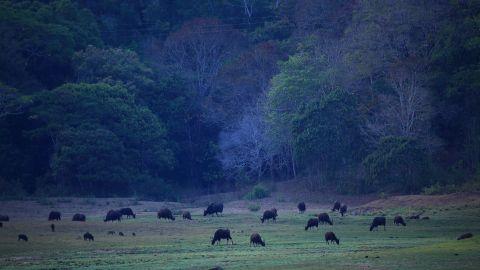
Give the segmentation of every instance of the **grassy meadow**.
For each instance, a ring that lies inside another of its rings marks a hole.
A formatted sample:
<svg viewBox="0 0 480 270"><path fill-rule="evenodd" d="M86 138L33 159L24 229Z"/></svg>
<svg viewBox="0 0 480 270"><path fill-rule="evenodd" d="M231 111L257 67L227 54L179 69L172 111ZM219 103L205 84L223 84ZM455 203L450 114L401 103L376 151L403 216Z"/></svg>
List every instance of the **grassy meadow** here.
<svg viewBox="0 0 480 270"><path fill-rule="evenodd" d="M430 220L407 220L407 227L393 226L393 216L397 213L408 215L405 209L391 209L387 211L387 229L373 232L368 231L373 214L341 217L336 213L330 214L335 225L323 225L316 229L305 231L306 220L315 213L307 210L304 214L279 210L278 222L261 224L259 217L262 211L232 214L227 207L222 217L203 217L200 209L193 211L193 221L185 221L178 215L175 221L157 220L154 212L140 213L136 219L124 220L119 223L103 223L103 216L87 216L87 223L71 222L71 216L65 216L62 221L56 222L56 232L50 232L49 222L42 218L25 219L7 222L0 229L0 269L75 269L79 268L104 269L207 269L217 266L228 269L477 269L480 264L480 208L461 207L448 209L430 209L424 214L430 216ZM232 231L233 245L226 245L225 241L213 247L210 243L215 229L226 226ZM252 232L259 232L266 242L266 247L249 247L249 237ZM324 240L325 231L333 231L340 239L340 245L327 245ZM95 242L87 242L80 238L87 230L95 236ZM456 236L471 231L475 237L457 242ZM29 242L17 242L18 233L28 234ZM108 230L122 231L126 236L106 235Z"/></svg>

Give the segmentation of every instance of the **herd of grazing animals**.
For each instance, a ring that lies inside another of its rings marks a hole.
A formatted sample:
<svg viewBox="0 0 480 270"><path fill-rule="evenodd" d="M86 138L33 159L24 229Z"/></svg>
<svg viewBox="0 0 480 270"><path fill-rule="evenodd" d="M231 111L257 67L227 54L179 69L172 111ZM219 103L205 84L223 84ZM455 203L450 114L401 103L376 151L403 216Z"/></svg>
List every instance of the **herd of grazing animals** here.
<svg viewBox="0 0 480 270"><path fill-rule="evenodd" d="M123 216L135 219L136 215L131 208L123 208L119 210L109 210L106 215L104 222L111 221L116 221L120 222ZM319 224L325 224L334 225L328 213L320 213L314 218L308 219L305 230L315 227L318 229ZM222 239L233 244L233 240L229 229L217 229L215 232L211 242L212 245L219 244ZM204 211L203 216L223 214L223 203L210 203ZM273 208L265 211L260 219L262 223L269 220L275 222L278 215L277 209ZM157 213L157 219L176 220L171 210L167 208L162 208ZM384 216L374 217L370 227L370 232L382 225L386 231L386 219ZM250 245L256 246L258 245L265 246L265 242L261 237L259 233L253 233L250 237ZM325 233L325 240L327 244L336 243L339 245L340 241L333 231L329 231ZM339 211L342 217L347 213L347 205L343 205L336 200L331 212ZM48 221L61 221L61 213L57 211L51 211L48 217ZM78 213L72 216L72 221L86 222L86 215ZM406 223L402 216L398 215L394 217L394 225L401 225L406 226ZM306 212L306 206L305 202L300 202L297 206L300 213ZM83 236L84 241L94 241L94 237L91 233L87 232ZM473 237L473 233L465 233L458 237L457 240L467 239ZM18 241L28 242L28 236L24 234L18 234ZM192 220L191 213L185 210L182 214L183 219ZM8 215L0 215L0 221L7 222L11 220ZM424 212L407 217L407 219L419 219ZM51 232L55 232L55 224L50 224ZM107 235L116 235L115 231L108 231ZM118 232L118 236L124 236L124 232ZM0 222L0 229L4 223ZM137 236L133 231L132 236ZM421 219L429 219L427 216Z"/></svg>

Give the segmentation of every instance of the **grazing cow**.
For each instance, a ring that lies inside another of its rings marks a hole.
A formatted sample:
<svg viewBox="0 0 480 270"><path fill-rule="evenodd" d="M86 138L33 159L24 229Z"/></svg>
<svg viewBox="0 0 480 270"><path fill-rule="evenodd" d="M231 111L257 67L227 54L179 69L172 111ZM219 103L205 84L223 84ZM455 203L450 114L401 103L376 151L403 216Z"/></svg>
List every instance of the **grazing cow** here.
<svg viewBox="0 0 480 270"><path fill-rule="evenodd" d="M318 218L310 218L307 223L307 227L306 225L305 230L307 230L312 227L317 227L318 230Z"/></svg>
<svg viewBox="0 0 480 270"><path fill-rule="evenodd" d="M186 220L184 219L192 220L191 215L192 214L188 211L184 211L182 214L183 219Z"/></svg>
<svg viewBox="0 0 480 270"><path fill-rule="evenodd" d="M22 240L26 242L28 242L28 237L24 234L19 234L18 237L18 241Z"/></svg>
<svg viewBox="0 0 480 270"><path fill-rule="evenodd" d="M344 205L340 207L339 212L340 212L342 217L344 216L344 215L347 211L347 205Z"/></svg>
<svg viewBox="0 0 480 270"><path fill-rule="evenodd" d="M264 223L264 221L271 219L273 219L274 222L276 222L276 219L277 215L275 211L271 210L267 210L263 213L263 217L261 218L261 222Z"/></svg>
<svg viewBox="0 0 480 270"><path fill-rule="evenodd" d="M306 206L304 202L300 202L297 206L298 209L300 213L304 213L306 210Z"/></svg>
<svg viewBox="0 0 480 270"><path fill-rule="evenodd" d="M327 223L331 225L333 225L333 223L330 218L328 214L326 213L322 213L318 215L318 219L320 224L324 224Z"/></svg>
<svg viewBox="0 0 480 270"><path fill-rule="evenodd" d="M210 203L207 208L204 212L204 216L216 214L218 217L218 213L222 213L224 208L223 203Z"/></svg>
<svg viewBox="0 0 480 270"><path fill-rule="evenodd" d="M9 221L9 216L5 215L0 215L0 221L7 222Z"/></svg>
<svg viewBox="0 0 480 270"><path fill-rule="evenodd" d="M0 223L0 228L4 227L3 226L3 223L1 221Z"/></svg>
<svg viewBox="0 0 480 270"><path fill-rule="evenodd" d="M398 225L402 224L400 225L406 226L406 224L402 216L395 216L394 219L394 224L398 226Z"/></svg>
<svg viewBox="0 0 480 270"><path fill-rule="evenodd" d="M175 220L175 217L173 215L171 210L167 208L161 208L157 214L157 218L160 219L164 218L165 219L169 219L173 221Z"/></svg>
<svg viewBox="0 0 480 270"><path fill-rule="evenodd" d="M120 236L124 236L124 233L123 232L119 232L118 235Z"/></svg>
<svg viewBox="0 0 480 270"><path fill-rule="evenodd" d="M121 220L122 215L121 214L119 211L111 210L107 213L105 220L104 218L104 222L111 221L113 221L112 222L116 220L116 221L120 222Z"/></svg>
<svg viewBox="0 0 480 270"><path fill-rule="evenodd" d="M254 246L260 245L259 244L263 246L265 246L265 242L262 240L261 236L257 233L253 233L250 238L250 247L253 243Z"/></svg>
<svg viewBox="0 0 480 270"><path fill-rule="evenodd" d="M57 220L57 221L61 220L61 213L57 211L51 211L48 218L48 221Z"/></svg>
<svg viewBox="0 0 480 270"><path fill-rule="evenodd" d="M327 244L335 242L336 242L338 246L339 244L339 240L333 232L329 232L325 233L325 240Z"/></svg>
<svg viewBox="0 0 480 270"><path fill-rule="evenodd" d="M464 234L463 234L457 238L457 240L461 240L471 238L473 237L473 234L471 233L466 233Z"/></svg>
<svg viewBox="0 0 480 270"><path fill-rule="evenodd" d="M370 227L370 231L371 231L375 228L377 228L378 231L378 226L384 225L384 230L386 230L386 218L384 217L375 217L372 222Z"/></svg>
<svg viewBox="0 0 480 270"><path fill-rule="evenodd" d="M133 231L132 236L136 236L136 233L134 232Z"/></svg>
<svg viewBox="0 0 480 270"><path fill-rule="evenodd" d="M87 232L83 235L84 241L94 241L94 237L91 233Z"/></svg>
<svg viewBox="0 0 480 270"><path fill-rule="evenodd" d="M75 214L72 218L72 221L85 222L86 220L86 216L83 214L77 214L79 213Z"/></svg>
<svg viewBox="0 0 480 270"><path fill-rule="evenodd" d="M55 232L55 224L51 224L50 227L52 232Z"/></svg>
<svg viewBox="0 0 480 270"><path fill-rule="evenodd" d="M341 204L339 201L336 201L334 204L333 209L332 207L332 211L336 211L340 210Z"/></svg>
<svg viewBox="0 0 480 270"><path fill-rule="evenodd" d="M233 245L233 241L230 234L230 230L228 229L218 229L214 234L214 236L211 243L213 246L218 240L218 244L220 243L221 239L226 239L228 245L228 240L232 240L231 241Z"/></svg>
<svg viewBox="0 0 480 270"><path fill-rule="evenodd" d="M122 214L123 217L123 215L127 216L127 218L133 217L135 220L136 216L131 208L122 208L118 211Z"/></svg>
<svg viewBox="0 0 480 270"><path fill-rule="evenodd" d="M108 231L108 233L106 234L111 235L115 235L115 231Z"/></svg>

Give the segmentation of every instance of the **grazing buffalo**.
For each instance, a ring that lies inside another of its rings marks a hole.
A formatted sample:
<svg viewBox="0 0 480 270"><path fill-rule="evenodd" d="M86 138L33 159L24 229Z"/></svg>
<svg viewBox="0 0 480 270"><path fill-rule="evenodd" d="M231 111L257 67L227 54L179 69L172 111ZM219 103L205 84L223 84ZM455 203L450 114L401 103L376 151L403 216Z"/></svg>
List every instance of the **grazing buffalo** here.
<svg viewBox="0 0 480 270"><path fill-rule="evenodd" d="M26 242L28 242L28 237L24 234L19 234L18 237L18 241L22 240Z"/></svg>
<svg viewBox="0 0 480 270"><path fill-rule="evenodd" d="M0 221L7 222L9 221L9 216L5 215L0 215Z"/></svg>
<svg viewBox="0 0 480 270"><path fill-rule="evenodd" d="M49 221L56 220L58 221L61 220L61 213L57 211L51 211L48 218Z"/></svg>
<svg viewBox="0 0 480 270"><path fill-rule="evenodd" d="M333 232L329 232L325 233L325 240L327 244L335 242L336 242L338 246L339 244L339 240Z"/></svg>
<svg viewBox="0 0 480 270"><path fill-rule="evenodd" d="M52 232L55 232L55 224L51 224L50 227Z"/></svg>
<svg viewBox="0 0 480 270"><path fill-rule="evenodd" d="M386 218L384 217L375 217L372 222L370 227L370 231L371 231L375 228L377 228L378 231L378 226L384 225L384 230L386 230Z"/></svg>
<svg viewBox="0 0 480 270"><path fill-rule="evenodd" d="M188 211L184 211L182 214L182 217L185 221L185 219L192 220L191 215L192 214Z"/></svg>
<svg viewBox="0 0 480 270"><path fill-rule="evenodd" d="M272 211L274 214L276 218L278 216L277 209L276 208L273 208L269 211Z"/></svg>
<svg viewBox="0 0 480 270"><path fill-rule="evenodd" d="M473 234L471 233L466 233L464 234L463 234L457 238L457 240L461 240L471 238L473 237Z"/></svg>
<svg viewBox="0 0 480 270"><path fill-rule="evenodd" d="M222 213L224 208L223 203L210 203L207 208L204 212L204 216L216 214L218 217L218 213Z"/></svg>
<svg viewBox="0 0 480 270"><path fill-rule="evenodd" d="M253 243L254 246L256 246L260 244L261 246L265 246L265 242L262 240L261 236L257 233L253 233L250 238L250 247Z"/></svg>
<svg viewBox="0 0 480 270"><path fill-rule="evenodd" d="M214 234L214 236L211 243L213 246L218 240L218 244L220 243L221 239L226 239L228 245L228 242L230 239L233 245L233 241L230 234L230 230L228 229L218 229Z"/></svg>
<svg viewBox="0 0 480 270"><path fill-rule="evenodd" d="M271 219L275 222L276 222L276 219L277 215L275 211L271 210L267 210L263 213L263 217L261 218L261 222L264 223L264 221Z"/></svg>
<svg viewBox="0 0 480 270"><path fill-rule="evenodd" d="M306 210L306 206L304 202L300 202L297 206L298 209L300 213L304 213Z"/></svg>
<svg viewBox="0 0 480 270"><path fill-rule="evenodd" d="M424 212L423 210L421 213L415 214L407 217L407 219L420 219L420 217Z"/></svg>
<svg viewBox="0 0 480 270"><path fill-rule="evenodd" d="M108 231L108 233L106 234L111 235L115 235L115 231Z"/></svg>
<svg viewBox="0 0 480 270"><path fill-rule="evenodd" d="M330 218L328 214L326 213L322 213L318 215L318 219L320 224L323 224L328 223L329 225L333 225L333 223Z"/></svg>
<svg viewBox="0 0 480 270"><path fill-rule="evenodd" d="M339 211L342 217L344 216L347 211L347 205L344 205L340 207Z"/></svg>
<svg viewBox="0 0 480 270"><path fill-rule="evenodd" d="M122 208L118 211L122 214L123 217L123 215L127 216L127 218L133 217L135 220L136 216L131 208Z"/></svg>
<svg viewBox="0 0 480 270"><path fill-rule="evenodd" d="M94 237L91 233L87 232L83 235L84 241L94 241Z"/></svg>
<svg viewBox="0 0 480 270"><path fill-rule="evenodd" d="M120 236L124 236L124 233L123 232L119 232L118 235Z"/></svg>
<svg viewBox="0 0 480 270"><path fill-rule="evenodd" d="M0 223L0 228L4 227L3 226L3 223L1 221Z"/></svg>
<svg viewBox="0 0 480 270"><path fill-rule="evenodd" d="M121 214L119 211L111 210L107 213L105 220L104 218L104 222L111 221L113 221L112 222L116 220L116 221L120 222L121 220L122 215Z"/></svg>
<svg viewBox="0 0 480 270"><path fill-rule="evenodd" d="M395 216L394 219L394 224L398 226L399 225L407 226L406 225L406 224L402 216Z"/></svg>
<svg viewBox="0 0 480 270"><path fill-rule="evenodd" d="M136 233L134 232L132 232L132 236L136 236Z"/></svg>
<svg viewBox="0 0 480 270"><path fill-rule="evenodd" d="M333 209L332 207L332 211L339 211L341 207L341 203L338 201L337 200L334 204Z"/></svg>
<svg viewBox="0 0 480 270"><path fill-rule="evenodd" d="M163 208L159 210L157 214L157 218L160 219L164 218L165 219L175 220L175 217L173 215L171 210L167 208Z"/></svg>
<svg viewBox="0 0 480 270"><path fill-rule="evenodd" d="M86 220L86 216L83 214L77 214L79 213L75 214L72 218L72 221L85 222Z"/></svg>
<svg viewBox="0 0 480 270"><path fill-rule="evenodd" d="M420 218L423 220L427 220L431 219L427 216Z"/></svg>
<svg viewBox="0 0 480 270"><path fill-rule="evenodd" d="M310 218L307 223L307 227L306 225L305 230L307 230L312 227L317 227L318 230L318 218Z"/></svg>

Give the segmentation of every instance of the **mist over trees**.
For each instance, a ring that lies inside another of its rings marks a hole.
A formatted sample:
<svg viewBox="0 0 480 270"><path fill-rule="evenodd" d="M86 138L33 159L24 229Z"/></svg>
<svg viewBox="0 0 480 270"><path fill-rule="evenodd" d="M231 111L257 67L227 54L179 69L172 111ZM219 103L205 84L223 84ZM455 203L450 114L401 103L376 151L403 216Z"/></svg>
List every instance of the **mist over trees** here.
<svg viewBox="0 0 480 270"><path fill-rule="evenodd" d="M17 1L1 0L0 5L0 169L0 196L34 195L137 196L159 199L173 199L184 191L206 193L226 191L261 181L278 181L295 178L308 181L312 189L328 187L343 193L393 192L416 193L431 185L458 185L480 179L480 1L383 1L237 0L215 1L172 0L166 1L127 1L85 0Z"/></svg>

